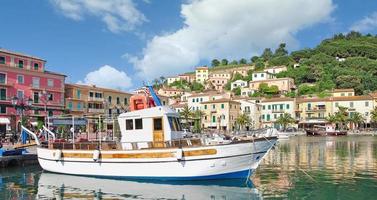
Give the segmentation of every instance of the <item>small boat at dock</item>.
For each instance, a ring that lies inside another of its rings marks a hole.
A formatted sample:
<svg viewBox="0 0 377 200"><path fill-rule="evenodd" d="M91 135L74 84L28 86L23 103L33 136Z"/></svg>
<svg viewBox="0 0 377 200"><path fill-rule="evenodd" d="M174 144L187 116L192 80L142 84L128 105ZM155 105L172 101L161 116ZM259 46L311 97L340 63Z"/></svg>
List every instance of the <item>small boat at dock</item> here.
<svg viewBox="0 0 377 200"><path fill-rule="evenodd" d="M347 135L347 131L334 130L336 129L332 126L322 126L316 125L312 128L314 129L305 129L306 135L309 136L343 136Z"/></svg>

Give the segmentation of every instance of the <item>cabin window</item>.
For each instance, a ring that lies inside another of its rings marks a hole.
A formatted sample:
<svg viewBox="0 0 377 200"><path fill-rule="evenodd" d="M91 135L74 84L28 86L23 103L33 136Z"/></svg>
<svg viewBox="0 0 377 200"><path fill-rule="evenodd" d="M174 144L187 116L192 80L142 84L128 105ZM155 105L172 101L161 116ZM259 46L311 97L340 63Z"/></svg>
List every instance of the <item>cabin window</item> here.
<svg viewBox="0 0 377 200"><path fill-rule="evenodd" d="M143 123L141 118L139 119L135 119L135 129L143 129Z"/></svg>
<svg viewBox="0 0 377 200"><path fill-rule="evenodd" d="M126 130L133 130L133 120L131 119L127 119L126 122Z"/></svg>
<svg viewBox="0 0 377 200"><path fill-rule="evenodd" d="M182 131L181 123L180 122L178 118L174 117L168 117L169 124L172 131Z"/></svg>
<svg viewBox="0 0 377 200"><path fill-rule="evenodd" d="M157 131L162 130L162 118L156 118L153 120L154 124L153 122L154 126L154 130Z"/></svg>

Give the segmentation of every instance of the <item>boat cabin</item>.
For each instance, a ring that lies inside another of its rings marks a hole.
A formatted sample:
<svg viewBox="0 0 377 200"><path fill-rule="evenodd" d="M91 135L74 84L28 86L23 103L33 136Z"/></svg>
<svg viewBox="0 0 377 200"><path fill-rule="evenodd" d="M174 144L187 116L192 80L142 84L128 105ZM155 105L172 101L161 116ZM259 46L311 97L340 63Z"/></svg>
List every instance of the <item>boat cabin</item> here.
<svg viewBox="0 0 377 200"><path fill-rule="evenodd" d="M132 149L139 149L152 147L164 147L165 142L179 139L183 138L183 130L180 122L179 115L172 109L168 107L162 106L156 106L158 107L153 107L121 114L118 118L118 122L120 127L121 133L121 140L122 148L127 150Z"/></svg>

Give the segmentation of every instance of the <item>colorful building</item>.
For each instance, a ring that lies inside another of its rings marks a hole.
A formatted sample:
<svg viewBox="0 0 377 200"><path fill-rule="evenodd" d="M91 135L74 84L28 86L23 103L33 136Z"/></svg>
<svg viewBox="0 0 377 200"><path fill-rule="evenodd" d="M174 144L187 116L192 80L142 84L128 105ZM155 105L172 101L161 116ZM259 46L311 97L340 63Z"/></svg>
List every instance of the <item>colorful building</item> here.
<svg viewBox="0 0 377 200"><path fill-rule="evenodd" d="M8 131L12 126L15 131L18 123L19 123L22 110L24 110L24 115L26 115L30 122L43 121L49 116L54 116L62 114L64 110L64 87L65 75L45 70L46 60L37 57L10 51L4 49L0 49L0 118L3 118L8 124ZM0 132L7 128L2 124L0 126ZM25 106L29 99L31 102L31 106ZM15 107L12 103L12 100L16 105Z"/></svg>
<svg viewBox="0 0 377 200"><path fill-rule="evenodd" d="M265 83L270 87L274 85L278 87L278 90L282 93L286 93L296 89L296 87L292 78L278 78L274 79L260 80L254 81L254 80L249 82L249 88L254 90L258 90L260 85L260 84Z"/></svg>
<svg viewBox="0 0 377 200"><path fill-rule="evenodd" d="M241 103L232 100L228 98L223 98L202 102L201 110L205 113L204 119L202 122L202 127L206 128L215 129L227 130L228 131L235 130L236 126L236 118L240 115L241 111L240 107Z"/></svg>
<svg viewBox="0 0 377 200"><path fill-rule="evenodd" d="M209 71L208 67L204 66L205 67L197 67L195 71L195 78L196 82L203 84L208 80L209 76Z"/></svg>
<svg viewBox="0 0 377 200"><path fill-rule="evenodd" d="M277 98L263 99L261 102L261 106L262 108L261 113L261 117L262 127L270 127L281 128L281 126L280 125L276 123L276 120L285 113L289 114L292 118L295 118L295 98L281 97Z"/></svg>
<svg viewBox="0 0 377 200"><path fill-rule="evenodd" d="M212 86L211 90L212 89L214 89L218 91L223 91L225 86L227 83L231 78L231 73L225 72L216 72L214 73L210 73L209 78L209 82Z"/></svg>

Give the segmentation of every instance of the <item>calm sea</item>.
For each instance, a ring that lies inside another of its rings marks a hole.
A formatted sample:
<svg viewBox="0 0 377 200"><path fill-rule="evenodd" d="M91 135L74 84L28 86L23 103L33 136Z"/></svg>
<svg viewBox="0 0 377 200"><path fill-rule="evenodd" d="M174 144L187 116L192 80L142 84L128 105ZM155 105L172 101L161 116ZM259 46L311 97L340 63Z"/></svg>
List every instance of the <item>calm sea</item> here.
<svg viewBox="0 0 377 200"><path fill-rule="evenodd" d="M377 136L323 137L313 137L299 136L280 142L276 149L272 150L262 163L253 176L253 187L245 187L243 181L176 182L141 182L81 177L77 176L61 175L43 172L39 167L14 168L1 170L0 187L0 199L116 199L151 199L168 200L172 199L185 200L192 199L196 200L207 199L213 200L264 199L377 199Z"/></svg>

